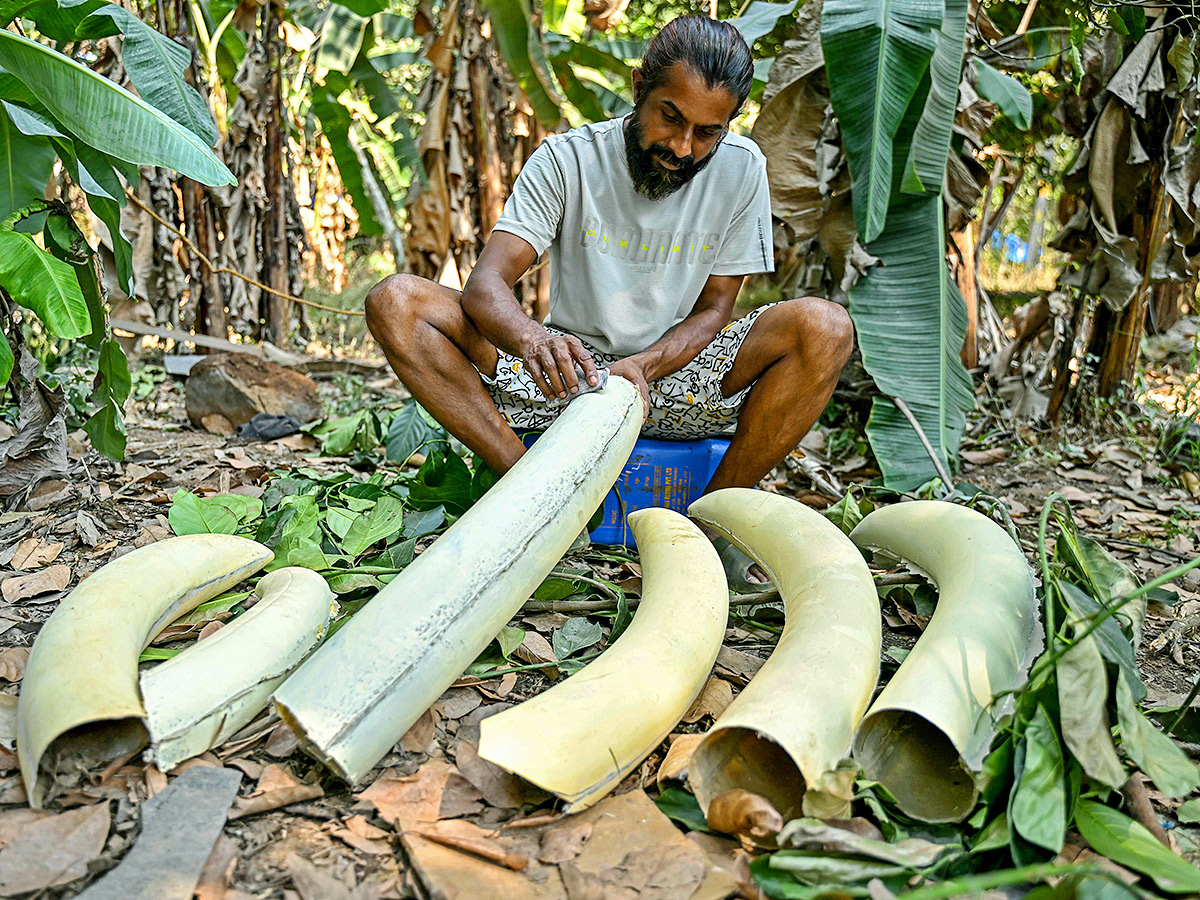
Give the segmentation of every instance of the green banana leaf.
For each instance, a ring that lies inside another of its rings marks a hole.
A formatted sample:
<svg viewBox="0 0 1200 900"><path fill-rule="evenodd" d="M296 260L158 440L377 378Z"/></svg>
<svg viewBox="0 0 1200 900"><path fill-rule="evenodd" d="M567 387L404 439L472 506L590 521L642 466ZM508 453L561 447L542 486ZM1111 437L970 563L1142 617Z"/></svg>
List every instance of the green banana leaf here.
<svg viewBox="0 0 1200 900"><path fill-rule="evenodd" d="M7 384L14 366L14 355L6 337L2 331L0 331L0 386Z"/></svg>
<svg viewBox="0 0 1200 900"><path fill-rule="evenodd" d="M207 104L198 91L183 78L193 62L189 49L165 36L122 7L110 4L93 12L93 17L110 17L124 36L121 58L130 79L143 99L195 133L210 147L216 144L219 135Z"/></svg>
<svg viewBox="0 0 1200 900"><path fill-rule="evenodd" d="M193 179L209 185L235 184L237 180L197 135L145 101L49 47L5 30L0 30L0 66L17 77L72 135L101 152L132 163L172 168Z"/></svg>
<svg viewBox="0 0 1200 900"><path fill-rule="evenodd" d="M941 191L945 176L957 103L958 88L962 73L964 40L968 14L969 0L946 0L941 28L936 37L936 46L929 65L930 85L924 108L915 129L903 173L901 189L908 193L937 193Z"/></svg>
<svg viewBox="0 0 1200 900"><path fill-rule="evenodd" d="M589 122L600 122L606 120L608 116L597 95L588 89L575 74L567 57L561 56L551 58L551 64L566 97Z"/></svg>
<svg viewBox="0 0 1200 900"><path fill-rule="evenodd" d="M899 397L905 402L949 472L955 471L966 411L974 407L972 384L959 356L968 324L965 305L948 272L944 254L945 240L941 193L897 199L891 207L883 233L866 248L881 261L869 269L850 292L850 312L856 328L864 365L885 397L875 398L866 430L887 486L901 490L913 489L938 474L915 430L888 397Z"/></svg>
<svg viewBox="0 0 1200 900"><path fill-rule="evenodd" d="M1033 107L1032 98L1027 88L1014 78L994 68L981 60L975 60L977 75L977 89L980 96L997 105L1016 127L1022 130L1028 130L1031 125Z"/></svg>
<svg viewBox="0 0 1200 900"><path fill-rule="evenodd" d="M936 42L935 32L942 24L943 3L939 0L826 0L821 15L821 40L832 102L840 124L852 179L853 210L860 238L872 242L884 229L893 182L893 143L912 99L928 69Z"/></svg>
<svg viewBox="0 0 1200 900"><path fill-rule="evenodd" d="M559 97L552 86L554 77L550 70L539 29L533 22L528 0L484 0L484 5L488 9L501 54L530 103L535 115L541 124L548 129L556 127L562 117Z"/></svg>
<svg viewBox="0 0 1200 900"><path fill-rule="evenodd" d="M375 215L364 185L362 167L350 142L350 130L355 124L349 110L338 101L337 96L350 85L346 76L334 71L329 71L325 83L313 83L311 101L312 111L320 122L322 130L331 148L341 178L359 218L359 233L364 235L381 234L383 230Z"/></svg>
<svg viewBox="0 0 1200 900"><path fill-rule="evenodd" d="M6 110L6 105L0 105L0 219L6 218L15 211L42 197L50 177L55 157L55 151L46 137L26 135L14 125Z"/></svg>
<svg viewBox="0 0 1200 900"><path fill-rule="evenodd" d="M342 6L331 5L320 32L315 57L315 66L318 74L328 71L343 73L348 72L359 56L370 20Z"/></svg>
<svg viewBox="0 0 1200 900"><path fill-rule="evenodd" d="M752 46L755 40L771 32L775 27L779 19L794 12L800 0L794 0L790 2L774 3L763 0L755 0L736 18L725 20L740 32L747 44Z"/></svg>
<svg viewBox="0 0 1200 900"><path fill-rule="evenodd" d="M75 338L89 334L92 326L87 304L71 267L40 248L29 235L10 231L0 231L0 283L14 301L36 313L48 331L58 337Z"/></svg>

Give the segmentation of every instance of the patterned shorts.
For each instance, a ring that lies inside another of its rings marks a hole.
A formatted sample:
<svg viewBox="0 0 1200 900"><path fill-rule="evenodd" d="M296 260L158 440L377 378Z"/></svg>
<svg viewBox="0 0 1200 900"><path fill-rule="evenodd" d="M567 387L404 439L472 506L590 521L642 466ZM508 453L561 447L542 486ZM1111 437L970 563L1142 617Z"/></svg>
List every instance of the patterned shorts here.
<svg viewBox="0 0 1200 900"><path fill-rule="evenodd" d="M674 440L688 440L732 433L745 398L752 385L727 398L721 396L721 381L733 365L738 351L758 316L773 303L758 308L726 325L696 357L679 371L649 383L651 411L641 433L644 437ZM547 402L520 358L499 350L499 358L495 379L480 373L480 377L505 420L515 429L546 429L555 419L567 401ZM598 368L609 367L623 357L599 351L581 339ZM568 333L547 325L549 332L564 335Z"/></svg>

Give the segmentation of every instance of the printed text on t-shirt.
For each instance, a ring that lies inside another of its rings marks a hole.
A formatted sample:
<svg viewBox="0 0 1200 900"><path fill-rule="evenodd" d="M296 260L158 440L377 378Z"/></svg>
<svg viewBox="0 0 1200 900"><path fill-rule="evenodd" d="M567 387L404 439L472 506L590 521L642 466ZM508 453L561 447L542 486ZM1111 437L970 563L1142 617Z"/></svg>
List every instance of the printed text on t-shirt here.
<svg viewBox="0 0 1200 900"><path fill-rule="evenodd" d="M720 232L677 231L652 229L641 229L631 226L605 223L593 216L585 216L581 230L581 245L605 254L637 264L673 263L710 265L716 262Z"/></svg>

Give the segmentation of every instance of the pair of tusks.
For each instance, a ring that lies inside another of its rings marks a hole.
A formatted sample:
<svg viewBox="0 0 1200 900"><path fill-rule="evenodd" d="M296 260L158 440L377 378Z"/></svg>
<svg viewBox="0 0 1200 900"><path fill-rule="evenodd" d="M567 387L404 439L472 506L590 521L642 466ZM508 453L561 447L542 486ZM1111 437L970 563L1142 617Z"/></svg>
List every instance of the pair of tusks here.
<svg viewBox="0 0 1200 900"><path fill-rule="evenodd" d="M690 506L689 515L732 540L765 569L779 589L786 614L784 632L769 660L706 734L691 756L687 775L703 810L728 791L741 788L766 797L786 820L800 816L843 817L849 813L855 768L844 761L851 749L867 777L888 787L905 813L928 822L959 821L971 812L977 796L974 779L1002 711L992 705L1021 684L1036 649L1036 609L1028 565L1006 533L982 514L950 503L906 502L871 513L848 538L830 520L795 501L765 492L729 488L706 496ZM479 755L564 798L569 813L593 804L633 769L678 722L706 680L722 638L727 607L724 580L712 545L694 525L666 510L643 510L629 516L643 563L643 600L630 628L597 662L532 700L482 721ZM858 546L883 549L928 573L942 593L938 609L916 647L864 717L879 672L880 616L876 590Z"/></svg>
<svg viewBox="0 0 1200 900"><path fill-rule="evenodd" d="M219 743L245 725L268 704L270 693L319 641L330 619L332 595L321 576L299 567L276 570L258 583L259 604L211 637L146 673L139 689L138 656L164 626L257 571L273 557L271 551L254 541L230 535L206 534L171 538L135 550L97 570L72 591L44 624L35 641L22 682L18 706L18 756L30 806L40 808L59 762L74 757L102 761L135 751L149 740L154 744L156 762L163 771Z"/></svg>

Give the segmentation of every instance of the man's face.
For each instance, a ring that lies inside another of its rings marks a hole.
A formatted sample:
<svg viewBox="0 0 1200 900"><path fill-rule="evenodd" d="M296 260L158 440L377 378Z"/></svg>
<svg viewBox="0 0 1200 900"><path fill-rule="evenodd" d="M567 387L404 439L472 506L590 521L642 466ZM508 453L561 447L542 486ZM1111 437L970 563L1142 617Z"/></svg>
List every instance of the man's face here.
<svg viewBox="0 0 1200 900"><path fill-rule="evenodd" d="M723 87L709 89L702 78L688 64L676 63L669 72L664 83L648 93L642 93L641 71L635 71L633 83L637 104L625 127L627 162L637 191L652 200L660 199L673 193L690 181L711 159L737 104L735 97Z"/></svg>

